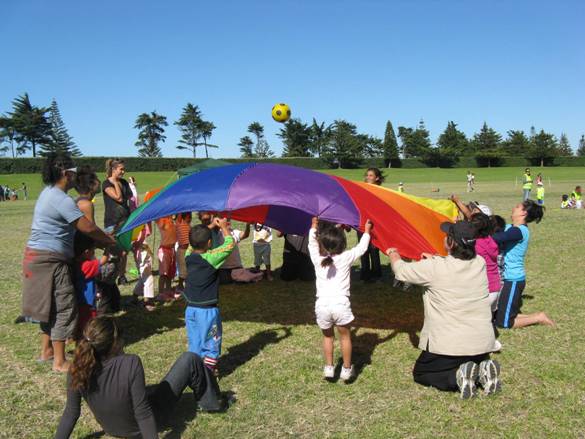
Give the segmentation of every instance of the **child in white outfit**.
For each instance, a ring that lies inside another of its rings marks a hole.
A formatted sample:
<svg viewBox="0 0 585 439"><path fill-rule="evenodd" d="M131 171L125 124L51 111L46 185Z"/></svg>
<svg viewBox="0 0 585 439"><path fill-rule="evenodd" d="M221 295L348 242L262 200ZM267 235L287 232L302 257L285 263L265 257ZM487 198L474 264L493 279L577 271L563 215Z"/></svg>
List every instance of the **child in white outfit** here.
<svg viewBox="0 0 585 439"><path fill-rule="evenodd" d="M140 276L135 286L133 293L135 297L143 296L145 309L152 312L155 308L154 299L154 278L152 272L152 267L153 253L145 241L150 234L150 224L147 224L140 232L136 240L133 244L133 250L136 266L140 274Z"/></svg>
<svg viewBox="0 0 585 439"><path fill-rule="evenodd" d="M323 347L325 362L323 373L326 379L332 379L334 375L333 357L334 343L334 333L333 326L337 327L341 344L343 363L340 379L347 381L353 377L353 366L351 362L352 350L350 324L354 319L349 299L350 293L350 271L352 264L367 251L370 240L370 234L373 224L368 220L365 226L365 231L356 247L346 251L346 239L344 230L334 225L323 225L317 233L318 224L318 218L314 218L309 235L309 242L308 246L311 259L315 267L317 298L315 306L316 321L323 333Z"/></svg>

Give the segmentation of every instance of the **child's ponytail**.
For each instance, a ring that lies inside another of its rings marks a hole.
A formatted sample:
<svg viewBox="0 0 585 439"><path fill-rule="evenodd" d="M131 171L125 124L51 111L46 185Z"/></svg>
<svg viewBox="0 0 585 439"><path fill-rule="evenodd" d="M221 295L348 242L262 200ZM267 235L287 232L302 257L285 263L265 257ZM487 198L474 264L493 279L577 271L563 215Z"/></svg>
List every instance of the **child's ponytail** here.
<svg viewBox="0 0 585 439"><path fill-rule="evenodd" d="M321 266L324 268L326 268L332 265L333 263L333 257L332 259L331 255L327 255L321 262Z"/></svg>

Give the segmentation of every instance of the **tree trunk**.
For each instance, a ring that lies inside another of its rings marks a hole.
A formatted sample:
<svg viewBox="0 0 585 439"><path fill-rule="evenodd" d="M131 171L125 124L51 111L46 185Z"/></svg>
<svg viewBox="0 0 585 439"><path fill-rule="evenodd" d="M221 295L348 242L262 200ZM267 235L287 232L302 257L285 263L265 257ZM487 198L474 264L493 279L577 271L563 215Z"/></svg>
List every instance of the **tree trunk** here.
<svg viewBox="0 0 585 439"><path fill-rule="evenodd" d="M541 160L540 167L544 167L544 158L541 158Z"/></svg>
<svg viewBox="0 0 585 439"><path fill-rule="evenodd" d="M205 139L204 138L204 142L205 150L206 158L209 158L208 151L208 149L207 144Z"/></svg>
<svg viewBox="0 0 585 439"><path fill-rule="evenodd" d="M14 141L12 138L10 142L11 146L12 156L13 159L16 158L15 153L14 145Z"/></svg>
<svg viewBox="0 0 585 439"><path fill-rule="evenodd" d="M192 146L193 150L192 148L193 154L193 158L196 158L196 145Z"/></svg>
<svg viewBox="0 0 585 439"><path fill-rule="evenodd" d="M36 145L35 141L32 141L32 147L33 157L36 157Z"/></svg>

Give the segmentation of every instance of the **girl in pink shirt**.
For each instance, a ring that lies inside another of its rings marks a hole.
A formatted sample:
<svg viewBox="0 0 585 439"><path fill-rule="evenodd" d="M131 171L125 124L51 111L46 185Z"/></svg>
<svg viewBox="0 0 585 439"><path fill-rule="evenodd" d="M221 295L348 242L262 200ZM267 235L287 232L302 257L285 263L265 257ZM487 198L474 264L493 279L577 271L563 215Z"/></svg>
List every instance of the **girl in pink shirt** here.
<svg viewBox="0 0 585 439"><path fill-rule="evenodd" d="M475 226L477 233L475 247L477 255L483 257L486 263L487 273L489 288L489 297L492 311L495 311L501 286L501 282L498 265L498 259L499 249L497 244L492 237L493 228L491 219L486 215L482 213L475 213L471 218L471 223Z"/></svg>

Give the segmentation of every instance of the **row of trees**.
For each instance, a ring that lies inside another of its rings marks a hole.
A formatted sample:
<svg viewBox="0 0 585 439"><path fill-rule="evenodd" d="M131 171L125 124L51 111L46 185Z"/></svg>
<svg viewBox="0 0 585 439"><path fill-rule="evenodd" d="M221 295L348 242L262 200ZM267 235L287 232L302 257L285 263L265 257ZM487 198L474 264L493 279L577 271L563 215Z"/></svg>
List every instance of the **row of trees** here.
<svg viewBox="0 0 585 439"><path fill-rule="evenodd" d="M45 155L53 151L65 151L74 156L80 156L81 152L67 131L55 99L52 100L50 107L40 107L32 105L29 96L26 92L12 101L12 111L5 114L0 115L0 154L5 155L9 154L14 158L25 154L30 151L33 157L40 155Z"/></svg>
<svg viewBox="0 0 585 439"><path fill-rule="evenodd" d="M283 142L283 157L319 157L339 166L355 165L364 158L383 157L389 164L402 158L417 158L432 166L450 167L462 156L472 156L487 166L496 165L506 156L519 156L544 164L559 156L570 156L574 153L567 137L564 133L558 137L543 130L537 131L533 126L528 134L520 130L507 131L505 138L486 123L470 139L451 120L433 145L423 120L413 127L398 126L397 134L391 122L387 121L384 139L359 132L355 124L344 120L337 120L328 125L313 118L312 123L308 124L298 119L292 119L285 123L277 135ZM82 155L65 126L55 99L49 107L33 106L27 93L12 101L12 111L0 116L0 154L15 157L32 152L32 156L44 155L52 151L66 151L73 155ZM190 151L195 158L199 148L204 148L205 156L209 158L209 149L219 147L209 142L216 127L213 122L205 120L199 106L187 103L178 119L174 123L181 135L177 149ZM141 157L162 157L160 145L166 141L165 129L168 125L166 116L154 111L140 114L133 127L139 130L135 144ZM265 137L264 128L259 122L252 122L248 127L248 135L241 137L238 144L243 158L266 158L275 156ZM585 136L581 136L577 152L578 156L585 156Z"/></svg>
<svg viewBox="0 0 585 439"><path fill-rule="evenodd" d="M179 119L173 123L179 129L181 136L176 149L184 150L188 150L193 153L193 157L197 157L197 148L204 147L205 151L205 156L209 157L209 148L218 148L218 145L210 144L209 140L216 128L213 122L204 120L201 111L198 106L187 103L183 109ZM166 140L165 132L165 128L168 124L166 116L159 114L154 110L150 113L142 113L137 117L134 128L139 129L138 138L134 145L138 147L139 155L143 157L161 157L162 155L159 144Z"/></svg>
<svg viewBox="0 0 585 439"><path fill-rule="evenodd" d="M453 121L449 121L445 129L439 136L435 144L431 142L430 134L422 120L414 127L399 126L397 136L391 121L387 122L384 139L360 133L354 124L344 120L337 120L330 125L320 124L314 119L310 125L298 119L292 119L285 124L278 134L284 144L283 157L305 157L314 156L321 157L342 166L370 157L383 157L390 163L401 158L418 158L432 166L451 166L462 156L472 156L487 166L496 165L505 157L519 156L545 164L557 156L573 156L573 151L567 137L564 133L558 138L554 135L543 130L537 131L533 126L528 135L522 130L509 130L505 139L485 122L478 133L469 138L457 126ZM254 157L249 147L251 143L247 136L239 140L243 157ZM581 136L577 155L585 156L585 136Z"/></svg>

